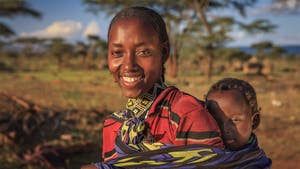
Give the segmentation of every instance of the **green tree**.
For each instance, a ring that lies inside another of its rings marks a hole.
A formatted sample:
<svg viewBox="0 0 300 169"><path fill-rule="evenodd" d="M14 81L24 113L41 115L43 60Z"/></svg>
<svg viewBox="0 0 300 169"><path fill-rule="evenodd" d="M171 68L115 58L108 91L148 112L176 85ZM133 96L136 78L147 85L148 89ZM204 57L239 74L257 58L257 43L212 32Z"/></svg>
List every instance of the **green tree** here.
<svg viewBox="0 0 300 169"><path fill-rule="evenodd" d="M1 51L2 47L6 45L6 42L0 40L0 49Z"/></svg>
<svg viewBox="0 0 300 169"><path fill-rule="evenodd" d="M44 44L46 40L44 39L33 37L20 37L22 38L17 38L17 39L13 41L13 43L18 44L20 44L24 46L23 50L21 54L22 55L25 57L29 57L33 55L34 55L33 48L33 46L37 46L42 47Z"/></svg>
<svg viewBox="0 0 300 169"><path fill-rule="evenodd" d="M131 0L125 1L95 0L83 0L88 5L88 9L92 11L103 11L110 15L116 12L120 8L132 5L144 5L152 7L164 17L169 28L170 41L172 48L170 62L175 65L175 71L177 71L178 57L181 49L184 44L184 40L189 42L189 45L194 45L197 50L194 52L199 53L205 58L207 67L205 71L206 76L210 79L213 65L214 54L213 51L231 39L229 34L232 28L233 24L237 24L242 29L247 28L250 33L256 33L260 31L269 32L275 28L270 23L264 22L259 22L254 25L250 24L243 24L242 22L236 21L231 17L222 17L216 18L208 17L207 12L214 10L226 8L236 10L243 16L246 16L246 8L255 4L256 0L244 0L240 1L234 0L187 0L176 0L178 1L166 0L156 1L150 0L138 1L138 2ZM194 41L194 44L190 43Z"/></svg>
<svg viewBox="0 0 300 169"><path fill-rule="evenodd" d="M84 42L80 41L78 41L75 46L75 54L78 55L81 59L81 64L83 67L86 63L86 59L87 55L88 47Z"/></svg>
<svg viewBox="0 0 300 169"><path fill-rule="evenodd" d="M103 68L107 68L107 56L106 58L108 50L107 43L107 41L106 41L101 38L100 38L96 41L96 45L98 50L98 56L100 59L100 67Z"/></svg>
<svg viewBox="0 0 300 169"><path fill-rule="evenodd" d="M281 57L287 54L288 53L287 50L281 47L277 46L273 46L270 51L270 56L273 57Z"/></svg>
<svg viewBox="0 0 300 169"><path fill-rule="evenodd" d="M209 77L210 79L213 66L214 54L213 52L216 48L221 47L222 44L230 39L229 33L233 24L237 24L240 28L245 30L251 33L264 32L270 32L276 27L268 22L254 21L255 25L251 24L245 24L239 21L237 21L230 17L223 17L217 20L207 18L207 11L215 10L219 9L226 8L238 11L241 16L246 16L246 8L251 6L255 4L257 0L245 0L241 1L231 0L193 0L191 1L186 1L190 4L189 8L196 12L198 18L203 25L204 29L204 36L208 39L207 43L202 46L207 63L206 62L207 67L205 73L208 79Z"/></svg>
<svg viewBox="0 0 300 169"><path fill-rule="evenodd" d="M256 54L259 59L261 59L265 57L266 55L267 57L268 50L269 52L272 47L273 47L273 43L269 41L263 41L261 42L252 44L251 47L252 48L256 49Z"/></svg>
<svg viewBox="0 0 300 169"><path fill-rule="evenodd" d="M64 57L72 54L73 49L72 45L69 44L64 41L64 39L60 38L52 38L51 41L49 50L50 54L54 56L57 60L58 65L59 69L63 68L64 66Z"/></svg>
<svg viewBox="0 0 300 169"><path fill-rule="evenodd" d="M156 2L154 1L148 5L156 9L164 18L166 23L167 30L169 35L169 39L171 47L170 52L170 56L169 61L170 69L169 73L171 77L176 78L178 74L179 66L179 58L186 39L189 35L187 31L189 25L192 21L192 17L191 19L189 12L186 9L186 2L184 1L179 1L175 3L173 2L175 1L166 0L164 1Z"/></svg>
<svg viewBox="0 0 300 169"><path fill-rule="evenodd" d="M96 58L100 58L100 61L102 65L101 67L103 67L106 63L106 57L105 57L107 53L107 42L99 37L98 35L88 35L89 45L88 53L87 54L88 62L95 60ZM89 65L91 65L90 63Z"/></svg>
<svg viewBox="0 0 300 169"><path fill-rule="evenodd" d="M135 5L143 5L152 7L156 9L161 15L165 17L166 23L167 28L169 32L170 44L172 44L171 53L169 61L171 68L170 74L173 78L177 76L178 66L178 60L181 47L182 47L183 41L181 41L184 35L183 34L184 26L182 26L182 22L186 19L188 19L184 13L185 7L185 1L177 1L177 2L169 0L158 1L146 0L137 1L133 0L121 1L121 2L105 0L83 0L88 6L88 11L91 11L95 13L99 11L103 11L110 15L115 14L115 12L120 10L121 8L130 6Z"/></svg>
<svg viewBox="0 0 300 169"><path fill-rule="evenodd" d="M4 17L11 18L18 15L28 15L36 18L40 18L42 14L34 9L30 8L29 4L24 0L1 0L0 3L0 17ZM6 37L11 36L15 34L13 30L3 22L0 22L0 37Z"/></svg>

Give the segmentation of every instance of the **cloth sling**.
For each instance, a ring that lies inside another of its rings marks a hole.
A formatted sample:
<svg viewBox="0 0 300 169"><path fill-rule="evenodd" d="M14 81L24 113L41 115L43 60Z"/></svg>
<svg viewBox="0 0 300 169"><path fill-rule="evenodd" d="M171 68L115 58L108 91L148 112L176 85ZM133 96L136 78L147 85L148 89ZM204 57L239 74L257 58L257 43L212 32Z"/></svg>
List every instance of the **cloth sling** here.
<svg viewBox="0 0 300 169"><path fill-rule="evenodd" d="M162 149L153 150L151 151L139 152L134 148L123 143L119 136L116 141L117 151L121 154L119 158L111 160L106 163L96 163L95 166L100 169L115 168L143 168L148 169L153 168L160 169L171 168L192 169L196 168L215 169L225 168L232 169L266 169L270 168L272 163L271 159L267 158L266 154L258 146L257 139L255 135L253 135L253 141L247 145L242 149L238 151L232 151L215 147L204 145L195 145L177 146L165 145L160 148Z"/></svg>
<svg viewBox="0 0 300 169"><path fill-rule="evenodd" d="M147 131L147 127L145 123L145 119L147 116L148 110L154 99L166 86L162 83L155 83L153 90L142 97L135 99L129 99L125 110L113 113L112 117L119 121L123 122L115 142L115 148L118 154L118 158L111 160L106 163L94 163L97 168L158 168L156 169L165 168L188 168L186 169L195 168L210 168L214 169L221 168L239 168L243 169L250 168L270 168L272 162L258 146L256 136L253 134L253 141L248 144L244 149L237 151L231 151L224 149L206 145L196 145L176 146L163 144L155 141Z"/></svg>
<svg viewBox="0 0 300 169"><path fill-rule="evenodd" d="M128 99L125 110L122 110L118 112L114 112L111 116L118 121L122 121L123 123L120 129L119 133L120 139L126 144L136 149L136 150L145 151L151 150L154 148L148 148L144 147L141 143L146 144L151 147L148 143L152 143L155 141L151 137L147 130L147 127L145 123L145 119L147 116L148 110L151 105L153 101L166 87L164 83L160 81L159 83L155 83L153 89L149 92L142 96L136 99ZM139 145L142 146L143 147L139 147Z"/></svg>

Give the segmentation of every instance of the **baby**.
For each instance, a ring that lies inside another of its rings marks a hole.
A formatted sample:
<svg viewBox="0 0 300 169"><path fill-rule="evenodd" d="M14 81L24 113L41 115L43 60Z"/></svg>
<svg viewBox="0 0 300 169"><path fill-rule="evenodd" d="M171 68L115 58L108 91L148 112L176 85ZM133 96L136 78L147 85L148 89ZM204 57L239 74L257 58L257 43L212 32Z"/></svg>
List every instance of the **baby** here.
<svg viewBox="0 0 300 169"><path fill-rule="evenodd" d="M264 169L270 169L273 161L267 157L262 149L259 148L256 137L252 130L257 128L260 122L260 117L255 90L250 84L243 80L232 78L225 78L212 85L206 96L206 107L218 123L222 133L222 138L226 148L222 148L204 145L197 145L162 147L151 151L140 151L136 150L134 153L125 155L124 156L106 163L96 163L92 166L81 169L117 168L119 167L132 168L189 168L226 168L239 169L243 168ZM146 143L142 141L141 143Z"/></svg>
<svg viewBox="0 0 300 169"><path fill-rule="evenodd" d="M260 122L260 114L257 102L256 94L254 88L250 84L245 81L239 79L231 78L225 78L212 85L206 96L206 107L211 114L213 115L219 126L222 132L222 138L225 144L226 148L233 150L239 150L245 147L255 139L255 135L253 134L253 130L257 128Z"/></svg>

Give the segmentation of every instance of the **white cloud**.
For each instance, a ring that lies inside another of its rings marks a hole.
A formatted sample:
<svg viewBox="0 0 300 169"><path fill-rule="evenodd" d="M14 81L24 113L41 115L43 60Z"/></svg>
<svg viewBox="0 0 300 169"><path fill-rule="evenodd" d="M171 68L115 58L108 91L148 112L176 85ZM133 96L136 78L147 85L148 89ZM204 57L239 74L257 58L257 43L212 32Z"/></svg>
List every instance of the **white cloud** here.
<svg viewBox="0 0 300 169"><path fill-rule="evenodd" d="M58 38L56 37L63 38L70 38L77 33L81 31L82 27L81 23L76 21L68 20L64 21L58 21L54 22L50 25L44 29L28 33L26 32L22 32L21 35L23 37L32 37L51 38Z"/></svg>
<svg viewBox="0 0 300 169"><path fill-rule="evenodd" d="M300 33L294 34L296 33L288 33L284 32L280 33L281 32L266 33L254 34L250 34L242 30L236 30L236 31L230 33L231 37L235 40L228 44L228 46L249 46L252 44L257 43L263 41L270 41L277 45L299 45L300 39Z"/></svg>
<svg viewBox="0 0 300 169"><path fill-rule="evenodd" d="M230 33L230 35L233 39L233 42L232 42L228 45L233 46L248 46L254 43L259 42L263 40L264 40L264 34L250 34L245 31L241 30L237 30L235 31Z"/></svg>
<svg viewBox="0 0 300 169"><path fill-rule="evenodd" d="M284 1L272 3L263 4L249 11L249 14L252 16L261 16L269 14L283 14L296 12L300 5L300 2L297 0L286 0Z"/></svg>
<svg viewBox="0 0 300 169"><path fill-rule="evenodd" d="M280 35L276 36L276 40L275 42L279 44L284 44L295 45L299 45L300 41L300 33L296 34L278 34Z"/></svg>
<svg viewBox="0 0 300 169"><path fill-rule="evenodd" d="M84 37L87 37L89 35L98 35L100 34L100 30L98 26L98 23L95 21L91 21L87 26L84 31L83 34Z"/></svg>

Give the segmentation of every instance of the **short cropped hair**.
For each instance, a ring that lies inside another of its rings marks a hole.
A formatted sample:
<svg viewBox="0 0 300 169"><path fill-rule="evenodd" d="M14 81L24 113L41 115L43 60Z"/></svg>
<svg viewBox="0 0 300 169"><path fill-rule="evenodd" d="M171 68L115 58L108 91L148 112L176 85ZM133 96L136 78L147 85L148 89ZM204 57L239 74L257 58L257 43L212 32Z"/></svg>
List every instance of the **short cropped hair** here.
<svg viewBox="0 0 300 169"><path fill-rule="evenodd" d="M255 114L256 113L260 114L260 109L258 106L257 100L256 93L253 87L247 82L243 80L234 78L226 78L219 80L219 81L212 85L208 92L206 96L206 100L210 93L218 91L234 90L238 90L244 98L246 102L249 106L251 110L251 115ZM257 123L257 125L256 128L258 125Z"/></svg>
<svg viewBox="0 0 300 169"><path fill-rule="evenodd" d="M134 7L129 7L122 10L114 16L114 17L111 21L108 31L108 36L109 36L112 25L117 21L125 18L137 17L144 21L150 25L154 27L152 28L157 32L161 43L167 43L169 49L169 39L166 27L166 25L162 17L155 11L149 8L144 7L140 6L132 6Z"/></svg>

